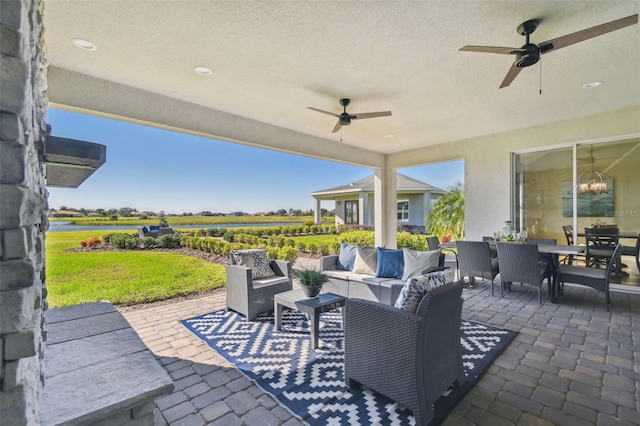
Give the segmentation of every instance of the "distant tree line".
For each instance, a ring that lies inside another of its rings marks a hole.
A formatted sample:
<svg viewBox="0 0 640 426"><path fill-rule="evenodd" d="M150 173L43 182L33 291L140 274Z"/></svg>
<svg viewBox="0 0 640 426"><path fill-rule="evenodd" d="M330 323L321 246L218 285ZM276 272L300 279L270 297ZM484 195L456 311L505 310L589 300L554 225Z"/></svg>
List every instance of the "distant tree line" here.
<svg viewBox="0 0 640 426"><path fill-rule="evenodd" d="M65 210L77 212L85 216L94 213L102 217L126 217L139 216L144 219L148 217L155 216L162 214L168 216L248 216L255 215L249 213L241 211L236 211L228 213L205 211L195 213L189 212L184 212L181 214L166 214L163 212L158 213L153 211L147 211L139 212L136 208L128 207L105 209L100 208L92 210L84 208L76 208L63 205L57 210ZM273 216L311 216L315 213L313 209L296 209L290 208L287 210L283 208L275 211L255 213L256 215ZM333 215L333 213L323 208L321 210L321 216Z"/></svg>

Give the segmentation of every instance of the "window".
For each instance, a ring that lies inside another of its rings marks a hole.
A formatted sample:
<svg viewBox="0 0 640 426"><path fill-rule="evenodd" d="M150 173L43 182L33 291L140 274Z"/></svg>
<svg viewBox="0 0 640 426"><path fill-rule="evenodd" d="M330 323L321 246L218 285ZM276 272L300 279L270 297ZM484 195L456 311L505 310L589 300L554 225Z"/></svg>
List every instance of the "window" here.
<svg viewBox="0 0 640 426"><path fill-rule="evenodd" d="M359 219L358 208L358 201L345 201L345 224L358 224L359 222L358 217Z"/></svg>
<svg viewBox="0 0 640 426"><path fill-rule="evenodd" d="M400 221L408 221L409 219L409 201L407 200L399 200L397 203L397 220Z"/></svg>

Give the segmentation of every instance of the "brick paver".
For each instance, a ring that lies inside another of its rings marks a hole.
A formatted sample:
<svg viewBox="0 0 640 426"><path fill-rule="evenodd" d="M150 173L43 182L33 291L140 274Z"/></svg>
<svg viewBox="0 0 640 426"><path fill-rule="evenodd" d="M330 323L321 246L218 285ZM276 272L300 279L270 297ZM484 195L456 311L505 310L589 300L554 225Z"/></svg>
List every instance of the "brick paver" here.
<svg viewBox="0 0 640 426"><path fill-rule="evenodd" d="M612 294L612 312L606 312L601 293L580 287L565 286L565 294L558 305L547 302L539 307L535 288L527 286L517 286L502 299L490 296L490 284L478 282L475 287L464 291L463 318L482 322L518 331L519 335L499 357L443 424L450 425L640 425L640 294ZM174 380L176 387L173 393L157 400L156 425L255 425L298 426L304 424L243 376L225 360L181 325L180 320L223 309L225 305L225 291L221 290L205 297L132 310L123 310L124 315Z"/></svg>

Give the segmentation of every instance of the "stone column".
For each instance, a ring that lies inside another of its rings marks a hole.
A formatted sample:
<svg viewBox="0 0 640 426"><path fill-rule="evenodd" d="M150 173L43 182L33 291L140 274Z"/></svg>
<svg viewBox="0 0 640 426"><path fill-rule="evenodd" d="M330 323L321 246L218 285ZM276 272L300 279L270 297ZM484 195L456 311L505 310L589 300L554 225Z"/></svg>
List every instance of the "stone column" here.
<svg viewBox="0 0 640 426"><path fill-rule="evenodd" d="M321 203L321 202L320 198L313 197L315 198L314 224L322 224Z"/></svg>
<svg viewBox="0 0 640 426"><path fill-rule="evenodd" d="M46 218L47 198L43 167L46 105L46 67L43 46L43 0L0 0L0 281L0 419L14 425L31 425L39 423L39 400L43 379L44 333L43 312L46 308L44 236L48 223Z"/></svg>

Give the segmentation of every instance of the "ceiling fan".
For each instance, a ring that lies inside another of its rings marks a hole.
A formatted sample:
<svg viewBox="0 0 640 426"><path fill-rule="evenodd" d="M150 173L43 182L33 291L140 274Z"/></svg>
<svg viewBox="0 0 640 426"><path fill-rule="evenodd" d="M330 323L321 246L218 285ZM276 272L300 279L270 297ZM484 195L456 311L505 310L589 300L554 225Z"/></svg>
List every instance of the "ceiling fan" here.
<svg viewBox="0 0 640 426"><path fill-rule="evenodd" d="M638 13L631 16L583 30L543 42L538 45L531 43L529 37L536 29L541 21L536 19L526 21L517 27L517 32L521 35L526 36L526 44L520 48L483 46L465 46L458 50L477 52L516 55L516 59L499 87L501 88L509 86L519 73L522 68L530 66L538 62L541 55L586 40L632 25L638 23Z"/></svg>
<svg viewBox="0 0 640 426"><path fill-rule="evenodd" d="M387 116L391 116L391 111L374 112L350 114L346 112L346 107L350 104L351 100L347 98L344 98L339 101L344 108L343 113L339 114L322 110L312 107L306 107L309 109L326 114L333 116L338 118L338 121L332 131L332 134L336 132L343 126L350 125L352 120L364 119L371 118Z"/></svg>

